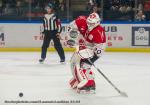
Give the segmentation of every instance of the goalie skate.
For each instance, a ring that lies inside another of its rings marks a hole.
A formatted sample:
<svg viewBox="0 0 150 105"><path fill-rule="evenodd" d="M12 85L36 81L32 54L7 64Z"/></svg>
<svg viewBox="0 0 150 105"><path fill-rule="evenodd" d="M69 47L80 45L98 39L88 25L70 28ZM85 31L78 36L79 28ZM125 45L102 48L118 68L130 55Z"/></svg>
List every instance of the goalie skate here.
<svg viewBox="0 0 150 105"><path fill-rule="evenodd" d="M78 87L76 91L78 92L76 93L83 94L95 94L96 92L96 91L95 87L86 87L79 89Z"/></svg>

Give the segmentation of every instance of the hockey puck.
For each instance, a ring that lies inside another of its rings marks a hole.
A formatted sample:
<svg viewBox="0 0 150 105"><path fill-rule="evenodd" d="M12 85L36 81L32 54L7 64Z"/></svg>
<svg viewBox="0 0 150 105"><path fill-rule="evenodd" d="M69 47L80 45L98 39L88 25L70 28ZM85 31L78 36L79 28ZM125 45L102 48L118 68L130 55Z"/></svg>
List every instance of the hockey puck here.
<svg viewBox="0 0 150 105"><path fill-rule="evenodd" d="M19 94L19 97L23 97L23 93L21 91Z"/></svg>

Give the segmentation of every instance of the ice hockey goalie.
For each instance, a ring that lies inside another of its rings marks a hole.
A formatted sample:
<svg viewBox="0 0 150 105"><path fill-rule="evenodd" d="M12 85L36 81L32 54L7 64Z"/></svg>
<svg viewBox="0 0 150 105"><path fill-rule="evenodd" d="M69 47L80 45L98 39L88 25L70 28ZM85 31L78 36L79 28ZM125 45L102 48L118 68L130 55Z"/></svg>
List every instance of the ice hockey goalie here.
<svg viewBox="0 0 150 105"><path fill-rule="evenodd" d="M101 56L103 51L104 51L106 40L105 32L103 28L100 24L100 19L97 13L93 13L88 16L89 17L84 16L80 16L72 22L70 24L68 29L70 38L71 39L67 42L69 46L76 46L76 50L73 55L70 62L71 62L71 69L73 77L70 81L69 83L71 87L71 88L75 89L78 93L85 92L95 92L96 86L96 84L94 78L94 74L91 68L92 64L93 63Z"/></svg>

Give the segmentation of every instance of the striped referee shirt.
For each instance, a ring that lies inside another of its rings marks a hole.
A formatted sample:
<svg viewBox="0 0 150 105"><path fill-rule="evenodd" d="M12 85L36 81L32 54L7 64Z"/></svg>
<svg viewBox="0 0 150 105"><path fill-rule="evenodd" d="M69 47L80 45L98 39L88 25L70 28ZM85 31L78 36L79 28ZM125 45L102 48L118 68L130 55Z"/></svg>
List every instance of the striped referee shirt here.
<svg viewBox="0 0 150 105"><path fill-rule="evenodd" d="M56 15L52 13L53 14L45 14L43 18L43 25L44 31L52 31L57 30L58 33L60 33L62 29L61 26L60 18L59 20Z"/></svg>

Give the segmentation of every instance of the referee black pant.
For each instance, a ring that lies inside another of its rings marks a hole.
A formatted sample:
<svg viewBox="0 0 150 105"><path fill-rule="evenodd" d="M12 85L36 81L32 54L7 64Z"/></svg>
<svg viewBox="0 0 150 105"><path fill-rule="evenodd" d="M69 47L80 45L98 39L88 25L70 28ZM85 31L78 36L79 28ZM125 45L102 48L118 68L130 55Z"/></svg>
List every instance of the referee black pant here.
<svg viewBox="0 0 150 105"><path fill-rule="evenodd" d="M47 49L49 46L51 40L53 40L54 44L54 46L56 50L57 51L59 56L61 60L65 60L65 58L64 51L60 42L60 40L61 39L57 38L56 33L57 35L57 31L47 31L43 34L45 34L44 37L42 48L41 58L45 59L46 57Z"/></svg>

